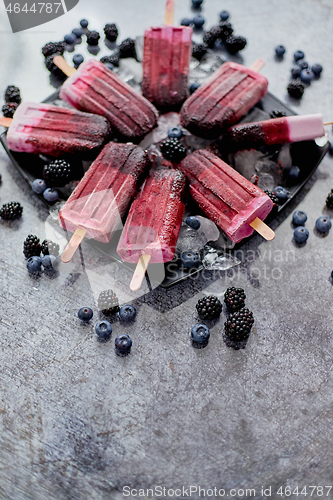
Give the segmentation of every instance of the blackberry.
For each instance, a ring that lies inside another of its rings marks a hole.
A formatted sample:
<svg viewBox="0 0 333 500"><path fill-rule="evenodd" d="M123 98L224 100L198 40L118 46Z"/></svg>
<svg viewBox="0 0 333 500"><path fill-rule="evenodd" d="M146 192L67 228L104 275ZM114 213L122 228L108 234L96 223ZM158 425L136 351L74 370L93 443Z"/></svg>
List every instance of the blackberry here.
<svg viewBox="0 0 333 500"><path fill-rule="evenodd" d="M57 52L45 58L45 65L49 72L58 77L61 78L65 76L62 70L55 65L53 61L54 57L58 55L63 55L58 52Z"/></svg>
<svg viewBox="0 0 333 500"><path fill-rule="evenodd" d="M219 37L222 41L226 41L228 37L230 37L233 33L233 29L231 23L227 22L222 22L224 23L220 23L218 27L220 32Z"/></svg>
<svg viewBox="0 0 333 500"><path fill-rule="evenodd" d="M6 103L15 103L20 104L22 99L21 100L20 90L19 88L13 85L9 85L6 89L4 96L4 98Z"/></svg>
<svg viewBox="0 0 333 500"><path fill-rule="evenodd" d="M287 116L286 112L285 112L277 109L270 111L270 118L276 118L285 117Z"/></svg>
<svg viewBox="0 0 333 500"><path fill-rule="evenodd" d="M23 247L23 252L27 260L28 259L34 256L38 256L39 258L42 248L40 243L40 239L36 236L31 234L29 234L24 242Z"/></svg>
<svg viewBox="0 0 333 500"><path fill-rule="evenodd" d="M328 195L326 199L326 205L329 209L333 209L333 189L331 189L331 191Z"/></svg>
<svg viewBox="0 0 333 500"><path fill-rule="evenodd" d="M41 246L41 250L44 256L47 255L52 255L56 257L59 256L60 248L59 244L56 243L50 240L45 239L42 243Z"/></svg>
<svg viewBox="0 0 333 500"><path fill-rule="evenodd" d="M219 26L214 26L204 34L203 39L203 44L207 46L209 48L213 48L216 41L220 38L221 32Z"/></svg>
<svg viewBox="0 0 333 500"><path fill-rule="evenodd" d="M206 45L202 44L193 44L192 52L192 56L198 60L198 61L202 61L201 60L207 52L207 48Z"/></svg>
<svg viewBox="0 0 333 500"><path fill-rule="evenodd" d="M225 40L225 44L227 49L230 54L235 54L240 51L244 49L247 43L247 39L241 36L235 36L231 35Z"/></svg>
<svg viewBox="0 0 333 500"><path fill-rule="evenodd" d="M132 57L136 59L137 59L137 57L135 45L135 40L130 38L128 38L121 42L119 46L119 57L122 58L127 58Z"/></svg>
<svg viewBox="0 0 333 500"><path fill-rule="evenodd" d="M216 318L219 316L222 310L222 305L218 298L212 295L199 300L196 306L197 311L200 317L204 319L209 320Z"/></svg>
<svg viewBox="0 0 333 500"><path fill-rule="evenodd" d="M272 192L268 190L264 190L264 193L268 195L273 202L274 205L278 205L279 203L279 201L276 195Z"/></svg>
<svg viewBox="0 0 333 500"><path fill-rule="evenodd" d="M45 165L43 171L43 176L46 182L49 187L62 187L67 184L71 177L71 169L70 164L63 160L58 159L50 163Z"/></svg>
<svg viewBox="0 0 333 500"><path fill-rule="evenodd" d="M97 46L99 42L100 36L100 34L96 31L87 31L86 36L87 40L87 44L91 46Z"/></svg>
<svg viewBox="0 0 333 500"><path fill-rule="evenodd" d="M299 99L303 96L305 87L303 83L299 82L295 81L297 82L292 82L288 84L287 89L288 94L292 97Z"/></svg>
<svg viewBox="0 0 333 500"><path fill-rule="evenodd" d="M42 48L42 52L45 58L52 55L57 53L61 55L63 55L65 50L65 46L64 42L49 42Z"/></svg>
<svg viewBox="0 0 333 500"><path fill-rule="evenodd" d="M230 315L225 324L225 334L231 339L235 341L241 341L247 339L250 333L252 326L254 322L253 313L246 308L242 308L242 309Z"/></svg>
<svg viewBox="0 0 333 500"><path fill-rule="evenodd" d="M166 159L172 161L170 162L179 163L186 155L186 150L179 140L176 138L172 138L165 140L161 145L161 151L163 155Z"/></svg>
<svg viewBox="0 0 333 500"><path fill-rule="evenodd" d="M117 313L120 310L119 305L119 301L115 293L110 289L111 290L106 290L100 293L99 297L98 298L98 306L99 310L101 310L104 315L109 315Z"/></svg>
<svg viewBox="0 0 333 500"><path fill-rule="evenodd" d="M20 104L9 102L11 103L5 103L7 104L3 105L2 110L3 116L9 118L13 118L13 116L15 112L19 105Z"/></svg>
<svg viewBox="0 0 333 500"><path fill-rule="evenodd" d="M106 37L110 42L114 42L117 40L119 32L118 33L118 29L115 23L110 23L112 24L106 24L104 28L104 32Z"/></svg>
<svg viewBox="0 0 333 500"><path fill-rule="evenodd" d="M240 288L230 287L226 290L224 297L224 301L229 311L233 311L231 312L237 311L244 307L246 295L245 294L244 289Z"/></svg>
<svg viewBox="0 0 333 500"><path fill-rule="evenodd" d="M0 210L0 217L4 220L10 220L10 221L21 217L22 216L23 208L20 203L16 202L9 202L11 203L4 204Z"/></svg>
<svg viewBox="0 0 333 500"><path fill-rule="evenodd" d="M113 54L111 55L102 57L100 60L103 64L109 63L116 67L119 67L119 58L118 54Z"/></svg>

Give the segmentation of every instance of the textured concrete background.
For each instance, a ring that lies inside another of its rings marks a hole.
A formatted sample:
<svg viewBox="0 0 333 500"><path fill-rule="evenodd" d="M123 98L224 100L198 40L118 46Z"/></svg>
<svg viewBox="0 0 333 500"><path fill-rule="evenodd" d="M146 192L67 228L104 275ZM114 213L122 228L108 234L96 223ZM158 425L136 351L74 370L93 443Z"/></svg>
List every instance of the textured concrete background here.
<svg viewBox="0 0 333 500"><path fill-rule="evenodd" d="M111 343L97 343L92 325L82 326L77 319L77 310L84 305L92 307L98 316L95 300L100 290L111 287L121 296L122 303L132 298L127 289L130 276L89 246L83 243L84 268L78 254L70 265L61 267L55 280L45 275L34 281L28 276L22 252L23 241L30 232L43 239L50 230L46 209L37 201L0 149L0 171L4 180L0 190L0 203L17 200L25 206L22 220L10 226L4 223L0 227L0 284L1 288L0 335L0 498L20 500L123 499L122 487L139 488L197 486L204 488L256 488L256 498L262 498L261 487L272 487L271 499L285 498L277 493L278 487L316 485L332 485L333 350L332 289L329 277L333 265L332 234L320 239L313 233L314 222L323 212L326 195L332 186L332 158L327 157L294 204L307 211L310 237L303 249L292 245L291 215L281 217L274 242L264 244L258 236L245 248L240 270L185 283L168 291L158 289L134 300L138 311L135 324L127 327L116 321ZM323 113L325 121L333 120L333 83L332 48L333 6L331 0L252 0L204 0L208 28L216 21L219 10L228 9L236 32L247 37L249 43L243 54L245 65L260 57L267 61L262 73L269 78L270 92L290 104L285 91L294 50L303 49L309 62L321 62L325 68L321 79L312 84L295 110L300 113ZM53 91L39 51L45 42L62 38L83 16L89 19L92 28L101 30L105 23L116 21L121 29L120 39L142 33L145 27L162 22L164 1L102 0L81 0L78 6L65 16L42 27L12 35L2 4L0 8L0 39L1 49L0 95L8 83L20 86L25 99L40 101ZM245 349L234 351L223 340L224 313L212 327L208 348L195 351L189 343L189 331L196 322L195 305L199 298L212 293L221 296L229 285L245 287L248 307L254 312L255 324ZM116 356L113 349L114 337L125 331L133 337L132 355L124 359ZM191 14L189 0L177 2L176 20ZM274 61L274 47L282 42L288 48L283 63ZM315 490L311 498L321 498L320 491ZM246 498L240 491L235 498Z"/></svg>

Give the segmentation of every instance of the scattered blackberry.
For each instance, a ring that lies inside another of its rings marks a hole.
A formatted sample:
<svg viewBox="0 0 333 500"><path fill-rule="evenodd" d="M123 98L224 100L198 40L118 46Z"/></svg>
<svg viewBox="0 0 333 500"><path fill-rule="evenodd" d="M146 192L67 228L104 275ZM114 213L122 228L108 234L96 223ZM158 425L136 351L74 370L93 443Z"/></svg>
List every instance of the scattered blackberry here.
<svg viewBox="0 0 333 500"><path fill-rule="evenodd" d="M253 313L246 308L242 308L242 309L230 315L225 324L225 334L231 339L235 341L240 341L244 340L249 336L252 326L254 322Z"/></svg>
<svg viewBox="0 0 333 500"><path fill-rule="evenodd" d="M70 164L63 160L58 159L50 163L45 165L43 171L43 176L46 182L49 187L62 187L66 185L69 181L71 176L71 169Z"/></svg>
<svg viewBox="0 0 333 500"><path fill-rule="evenodd" d="M3 116L9 118L13 118L13 116L15 112L19 105L20 104L9 102L11 103L5 103L7 104L3 105L2 110Z"/></svg>
<svg viewBox="0 0 333 500"><path fill-rule="evenodd" d="M244 290L241 288L229 287L226 291L224 297L224 302L225 302L228 309L228 310L233 312L239 310L245 306L245 300L246 296Z"/></svg>
<svg viewBox="0 0 333 500"><path fill-rule="evenodd" d="M295 81L297 82L292 82L288 84L287 89L288 94L292 97L299 99L303 96L305 87L303 83L299 82Z"/></svg>
<svg viewBox="0 0 333 500"><path fill-rule="evenodd" d="M4 98L6 103L15 103L20 104L22 99L21 100L20 90L19 88L13 85L9 85L6 89L4 96Z"/></svg>
<svg viewBox="0 0 333 500"><path fill-rule="evenodd" d="M65 76L62 70L55 65L53 61L54 57L58 55L62 55L61 53L57 52L45 58L45 65L49 72L58 77L61 78Z"/></svg>
<svg viewBox="0 0 333 500"><path fill-rule="evenodd" d="M333 189L331 189L331 191L328 195L326 199L326 205L329 209L333 209Z"/></svg>
<svg viewBox="0 0 333 500"><path fill-rule="evenodd" d="M117 40L118 34L119 34L118 29L115 23L110 23L112 24L106 24L104 28L104 32L106 37L110 42L114 42Z"/></svg>
<svg viewBox="0 0 333 500"><path fill-rule="evenodd" d="M23 252L26 258L27 259L28 259L33 256L38 256L39 258L42 248L40 243L40 239L36 236L31 234L29 234L24 242L23 247Z"/></svg>
<svg viewBox="0 0 333 500"><path fill-rule="evenodd" d="M117 313L120 310L119 305L119 301L116 295L113 291L114 290L106 290L102 292L101 292L98 298L98 308L102 311L104 315L109 315Z"/></svg>
<svg viewBox="0 0 333 500"><path fill-rule="evenodd" d="M200 317L204 319L210 320L219 316L222 310L222 305L218 298L212 295L199 300L196 306L197 311Z"/></svg>
<svg viewBox="0 0 333 500"><path fill-rule="evenodd" d="M244 49L247 43L247 39L241 36L235 36L231 35L225 40L225 44L227 49L230 54L235 54L240 51Z"/></svg>
<svg viewBox="0 0 333 500"><path fill-rule="evenodd" d="M219 37L222 41L226 41L226 39L232 35L233 31L233 29L231 23L227 22L222 22L224 23L220 23L218 27L220 32Z"/></svg>
<svg viewBox="0 0 333 500"><path fill-rule="evenodd" d="M170 162L179 163L186 155L186 150L179 140L176 138L171 138L164 141L161 146L161 151L163 155L166 159L172 161Z"/></svg>
<svg viewBox="0 0 333 500"><path fill-rule="evenodd" d="M270 118L276 118L285 117L287 116L286 112L285 112L277 109L270 111Z"/></svg>
<svg viewBox="0 0 333 500"><path fill-rule="evenodd" d="M268 195L272 201L273 201L274 205L278 205L279 203L279 201L276 195L272 192L268 190L264 190L264 193Z"/></svg>
<svg viewBox="0 0 333 500"><path fill-rule="evenodd" d="M116 67L120 66L119 65L119 57L117 54L113 54L111 55L102 57L100 60L103 64L109 63Z"/></svg>
<svg viewBox="0 0 333 500"><path fill-rule="evenodd" d="M100 34L96 31L87 31L86 35L87 39L87 44L91 46L97 46L99 42L100 36Z"/></svg>
<svg viewBox="0 0 333 500"><path fill-rule="evenodd" d="M214 26L204 34L203 39L203 44L210 48L214 47L215 42L220 38L221 32L219 26Z"/></svg>
<svg viewBox="0 0 333 500"><path fill-rule="evenodd" d="M206 45L202 44L193 44L192 51L192 56L198 60L198 61L202 61L201 60L207 52L207 48Z"/></svg>
<svg viewBox="0 0 333 500"><path fill-rule="evenodd" d="M41 250L44 256L47 255L52 255L56 257L59 256L60 248L59 244L56 243L50 240L45 239L42 243L41 246Z"/></svg>
<svg viewBox="0 0 333 500"><path fill-rule="evenodd" d="M122 58L127 58L132 57L136 59L137 59L137 57L135 45L135 40L130 38L128 38L121 42L119 46L119 57Z"/></svg>
<svg viewBox="0 0 333 500"><path fill-rule="evenodd" d="M57 53L61 55L63 55L65 50L65 46L64 42L49 42L42 48L42 52L45 58L52 55Z"/></svg>
<svg viewBox="0 0 333 500"><path fill-rule="evenodd" d="M0 217L4 220L13 220L21 217L22 216L23 208L20 203L16 202L9 202L11 203L4 204L0 210Z"/></svg>

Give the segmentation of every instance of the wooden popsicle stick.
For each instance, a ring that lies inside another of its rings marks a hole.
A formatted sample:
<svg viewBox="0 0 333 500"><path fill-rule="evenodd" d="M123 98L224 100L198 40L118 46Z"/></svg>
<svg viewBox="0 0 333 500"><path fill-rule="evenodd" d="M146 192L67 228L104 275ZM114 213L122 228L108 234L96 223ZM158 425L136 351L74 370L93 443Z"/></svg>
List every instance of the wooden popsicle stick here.
<svg viewBox="0 0 333 500"><path fill-rule="evenodd" d="M175 7L174 0L167 0L166 5L165 11L164 24L167 25L173 25L174 23L174 11Z"/></svg>
<svg viewBox="0 0 333 500"><path fill-rule="evenodd" d="M270 241L274 239L275 237L275 232L267 225L261 220L257 217L250 224L250 226L258 232L265 240Z"/></svg>
<svg viewBox="0 0 333 500"><path fill-rule="evenodd" d="M329 122L322 124L325 126L333 124L333 121Z"/></svg>
<svg viewBox="0 0 333 500"><path fill-rule="evenodd" d="M136 267L135 271L130 284L130 288L132 291L136 291L140 288L149 263L151 258L151 255L142 255L139 260Z"/></svg>
<svg viewBox="0 0 333 500"><path fill-rule="evenodd" d="M61 256L61 261L65 263L66 263L70 262L82 241L86 233L86 229L77 228L74 233Z"/></svg>
<svg viewBox="0 0 333 500"><path fill-rule="evenodd" d="M66 61L62 56L55 56L53 59L54 64L60 69L62 70L65 75L69 77L73 75L76 71L76 69L69 65Z"/></svg>
<svg viewBox="0 0 333 500"><path fill-rule="evenodd" d="M6 127L9 128L13 120L13 118L11 118L1 117L0 120L0 126Z"/></svg>
<svg viewBox="0 0 333 500"><path fill-rule="evenodd" d="M265 65L265 61L262 59L258 59L248 67L250 68L248 69L259 72Z"/></svg>

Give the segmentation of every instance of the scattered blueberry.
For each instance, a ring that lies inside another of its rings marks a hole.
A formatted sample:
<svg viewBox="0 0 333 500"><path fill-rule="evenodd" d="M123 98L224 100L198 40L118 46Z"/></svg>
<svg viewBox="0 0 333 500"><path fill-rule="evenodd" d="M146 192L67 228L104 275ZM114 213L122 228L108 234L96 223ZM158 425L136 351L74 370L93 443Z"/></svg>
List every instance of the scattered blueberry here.
<svg viewBox="0 0 333 500"><path fill-rule="evenodd" d="M181 255L181 263L183 267L188 268L196 267L199 263L199 256L197 253L191 252L183 252Z"/></svg>
<svg viewBox="0 0 333 500"><path fill-rule="evenodd" d="M82 29L78 28L74 28L72 31L72 35L73 33L77 39L80 39L83 33Z"/></svg>
<svg viewBox="0 0 333 500"><path fill-rule="evenodd" d="M186 220L186 224L187 224L192 228L196 230L198 230L199 229L201 224L199 220L194 216L188 216Z"/></svg>
<svg viewBox="0 0 333 500"><path fill-rule="evenodd" d="M40 271L42 262L40 257L36 256L33 256L29 258L26 263L27 268L30 273L35 274L39 272Z"/></svg>
<svg viewBox="0 0 333 500"><path fill-rule="evenodd" d="M200 84L196 82L194 83L192 83L189 88L190 94L193 94L200 86Z"/></svg>
<svg viewBox="0 0 333 500"><path fill-rule="evenodd" d="M294 238L297 243L303 243L308 240L309 235L309 231L303 226L298 226L294 231Z"/></svg>
<svg viewBox="0 0 333 500"><path fill-rule="evenodd" d="M195 27L195 28L200 29L202 28L205 22L205 18L201 15L196 15L193 19L193 23Z"/></svg>
<svg viewBox="0 0 333 500"><path fill-rule="evenodd" d="M72 60L74 65L76 69L83 63L84 59L84 57L80 54L75 54Z"/></svg>
<svg viewBox="0 0 333 500"><path fill-rule="evenodd" d="M275 48L275 52L277 57L281 57L285 54L286 50L284 46L283 45L279 45Z"/></svg>
<svg viewBox="0 0 333 500"><path fill-rule="evenodd" d="M175 138L180 139L182 137L183 133L181 128L179 127L173 127L169 129L167 133L169 138Z"/></svg>
<svg viewBox="0 0 333 500"><path fill-rule="evenodd" d="M297 63L297 61L304 58L305 56L304 52L300 50L297 50L294 54L294 59Z"/></svg>
<svg viewBox="0 0 333 500"><path fill-rule="evenodd" d="M89 23L88 22L86 19L82 19L80 22L81 27L83 28L87 28Z"/></svg>
<svg viewBox="0 0 333 500"><path fill-rule="evenodd" d="M192 6L197 9L200 7L203 2L203 0L192 0Z"/></svg>
<svg viewBox="0 0 333 500"><path fill-rule="evenodd" d="M289 171L288 174L289 178L293 180L297 179L299 176L300 172L300 168L297 166L292 166Z"/></svg>
<svg viewBox="0 0 333 500"><path fill-rule="evenodd" d="M117 336L115 340L115 348L117 353L124 354L129 354L130 351L132 346L132 342L131 337L127 334L122 334L118 336Z"/></svg>
<svg viewBox="0 0 333 500"><path fill-rule="evenodd" d="M47 270L53 270L54 263L55 263L57 259L56 258L54 255L46 255L42 257L42 266Z"/></svg>
<svg viewBox="0 0 333 500"><path fill-rule="evenodd" d="M192 328L191 333L191 338L195 343L200 344L205 344L208 342L210 335L210 331L208 327L206 325L202 324L197 324Z"/></svg>
<svg viewBox="0 0 333 500"><path fill-rule="evenodd" d="M332 223L330 218L323 216L321 217L319 217L316 221L315 226L317 230L318 231L322 233L328 233L332 226Z"/></svg>
<svg viewBox="0 0 333 500"><path fill-rule="evenodd" d="M43 192L43 196L46 201L50 202L54 202L58 200L59 199L59 195L57 190L53 188L48 188Z"/></svg>
<svg viewBox="0 0 333 500"><path fill-rule="evenodd" d="M188 18L184 18L182 19L180 24L183 26L190 26L193 22L193 20Z"/></svg>
<svg viewBox="0 0 333 500"><path fill-rule="evenodd" d="M79 319L84 322L87 322L91 320L93 316L93 311L91 308L87 307L83 307L79 309L78 314Z"/></svg>
<svg viewBox="0 0 333 500"><path fill-rule="evenodd" d="M297 210L293 213L292 220L293 224L297 226L304 226L305 223L307 219L307 214L303 211Z"/></svg>
<svg viewBox="0 0 333 500"><path fill-rule="evenodd" d="M300 70L305 69L309 68L309 64L305 61L303 60L299 60L298 62L297 60L297 65L302 69Z"/></svg>
<svg viewBox="0 0 333 500"><path fill-rule="evenodd" d="M40 194L41 194L46 190L47 186L44 180L42 179L35 179L32 184L32 189L35 193Z"/></svg>
<svg viewBox="0 0 333 500"><path fill-rule="evenodd" d="M64 36L64 39L65 43L69 45L73 45L76 41L77 40L76 36L72 33L70 34L68 34Z"/></svg>
<svg viewBox="0 0 333 500"><path fill-rule="evenodd" d="M295 66L291 69L291 74L292 78L294 78L295 79L300 77L301 69L299 65Z"/></svg>
<svg viewBox="0 0 333 500"><path fill-rule="evenodd" d="M221 11L219 15L220 17L221 22L227 21L229 19L230 15L228 11L224 10L222 11Z"/></svg>
<svg viewBox="0 0 333 500"><path fill-rule="evenodd" d="M135 318L136 314L136 308L131 305L125 305L120 308L119 313L120 320L125 321L131 321Z"/></svg>
<svg viewBox="0 0 333 500"><path fill-rule="evenodd" d="M315 76L313 72L311 70L307 69L303 69L300 74L300 78L303 83L310 84L312 80L313 80Z"/></svg>
<svg viewBox="0 0 333 500"><path fill-rule="evenodd" d="M320 76L321 72L322 72L323 68L320 64L315 64L311 66L311 69L313 73L314 73L316 77Z"/></svg>
<svg viewBox="0 0 333 500"><path fill-rule="evenodd" d="M109 339L112 333L112 327L111 323L106 320L102 320L102 321L97 322L95 326L95 331L97 335L100 339Z"/></svg>
<svg viewBox="0 0 333 500"><path fill-rule="evenodd" d="M276 186L278 187L274 188L273 192L277 198L278 198L279 202L283 202L288 198L288 194L285 188L280 186Z"/></svg>

